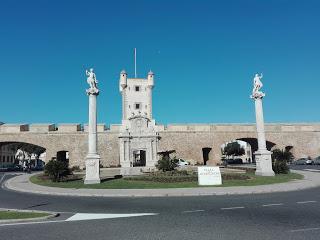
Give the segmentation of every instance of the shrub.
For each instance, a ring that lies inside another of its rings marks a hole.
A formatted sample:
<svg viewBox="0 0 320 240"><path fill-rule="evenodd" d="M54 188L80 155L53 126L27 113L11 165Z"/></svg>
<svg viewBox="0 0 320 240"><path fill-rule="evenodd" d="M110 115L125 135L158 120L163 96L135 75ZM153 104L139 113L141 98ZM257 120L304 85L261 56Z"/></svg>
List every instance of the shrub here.
<svg viewBox="0 0 320 240"><path fill-rule="evenodd" d="M137 176L131 177L127 177L123 178L126 180L135 181L147 181L154 182L167 183L188 182L196 182L198 181L198 177L196 172L180 171L167 171L165 172L160 172L150 173L146 175ZM235 173L229 174L223 173L222 175L222 179L225 180L246 180L250 179L250 177L244 174L239 174Z"/></svg>
<svg viewBox="0 0 320 240"><path fill-rule="evenodd" d="M158 162L156 166L158 170L162 170L164 172L168 171L172 171L176 168L177 164L175 163L174 159L170 159L170 157L168 156L163 156Z"/></svg>
<svg viewBox="0 0 320 240"><path fill-rule="evenodd" d="M289 172L289 168L287 164L287 163L292 161L294 157L292 153L289 150L285 149L287 150L274 149L272 153L272 165L273 171L277 174L288 174Z"/></svg>
<svg viewBox="0 0 320 240"><path fill-rule="evenodd" d="M45 174L54 182L58 182L60 181L69 174L70 174L70 171L66 162L60 161L59 161L52 159L45 165Z"/></svg>
<svg viewBox="0 0 320 240"><path fill-rule="evenodd" d="M162 175L148 175L144 176L128 177L125 177L126 180L137 181L147 181L154 182L167 183L186 182L192 182L197 181L197 176L195 175L183 175L185 176L166 175L160 176Z"/></svg>
<svg viewBox="0 0 320 240"><path fill-rule="evenodd" d="M292 162L292 161L294 158L293 154L288 150L273 149L275 150L272 151L272 160L275 161L275 160L288 162Z"/></svg>
<svg viewBox="0 0 320 240"><path fill-rule="evenodd" d="M289 168L286 162L287 161L283 161L275 160L273 163L273 170L275 173L276 174L288 174L289 172Z"/></svg>
<svg viewBox="0 0 320 240"><path fill-rule="evenodd" d="M75 167L74 165L71 169L72 172L77 172L81 171L79 166L77 164Z"/></svg>
<svg viewBox="0 0 320 240"><path fill-rule="evenodd" d="M250 177L244 174L234 173L223 173L222 176L222 180L246 180L250 179Z"/></svg>

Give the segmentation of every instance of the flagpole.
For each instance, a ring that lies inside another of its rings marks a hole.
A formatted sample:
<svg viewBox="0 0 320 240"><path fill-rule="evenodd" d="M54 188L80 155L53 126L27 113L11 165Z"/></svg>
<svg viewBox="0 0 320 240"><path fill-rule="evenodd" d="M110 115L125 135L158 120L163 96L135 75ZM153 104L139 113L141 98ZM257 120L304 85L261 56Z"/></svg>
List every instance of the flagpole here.
<svg viewBox="0 0 320 240"><path fill-rule="evenodd" d="M135 78L137 78L137 72L136 59L136 48L134 48L134 62L135 74Z"/></svg>

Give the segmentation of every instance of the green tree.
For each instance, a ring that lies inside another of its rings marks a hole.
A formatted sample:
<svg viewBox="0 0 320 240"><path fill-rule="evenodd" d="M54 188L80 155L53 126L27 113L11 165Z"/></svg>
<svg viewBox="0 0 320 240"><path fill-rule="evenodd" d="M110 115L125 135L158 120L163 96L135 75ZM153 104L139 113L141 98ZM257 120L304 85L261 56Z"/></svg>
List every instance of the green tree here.
<svg viewBox="0 0 320 240"><path fill-rule="evenodd" d="M45 166L45 175L49 176L50 179L54 182L59 182L65 177L70 174L70 171L68 167L68 163L63 161L58 161L54 159L51 159Z"/></svg>
<svg viewBox="0 0 320 240"><path fill-rule="evenodd" d="M245 149L237 142L233 142L226 144L223 150L223 154L227 156L240 156L244 154L245 154Z"/></svg>
<svg viewBox="0 0 320 240"><path fill-rule="evenodd" d="M172 151L165 151L160 154L160 161L159 159L156 166L158 170L162 170L164 172L169 171L173 171L177 166L175 159L171 159L170 157L170 153L174 152Z"/></svg>

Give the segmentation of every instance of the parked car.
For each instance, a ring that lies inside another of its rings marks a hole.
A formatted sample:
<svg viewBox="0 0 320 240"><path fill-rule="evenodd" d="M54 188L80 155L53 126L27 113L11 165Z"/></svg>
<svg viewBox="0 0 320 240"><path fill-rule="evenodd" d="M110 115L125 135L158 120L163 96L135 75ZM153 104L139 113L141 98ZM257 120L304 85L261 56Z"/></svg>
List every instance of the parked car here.
<svg viewBox="0 0 320 240"><path fill-rule="evenodd" d="M316 165L320 165L320 156L316 157L318 158L313 159L313 164Z"/></svg>
<svg viewBox="0 0 320 240"><path fill-rule="evenodd" d="M182 159L175 159L175 163L176 163L178 167L181 167L190 165L190 163Z"/></svg>
<svg viewBox="0 0 320 240"><path fill-rule="evenodd" d="M300 159L294 161L293 164L296 165L305 165L308 163L306 163L308 159L304 158L300 158Z"/></svg>
<svg viewBox="0 0 320 240"><path fill-rule="evenodd" d="M306 161L306 165L313 165L314 163L315 162L311 159L307 159Z"/></svg>

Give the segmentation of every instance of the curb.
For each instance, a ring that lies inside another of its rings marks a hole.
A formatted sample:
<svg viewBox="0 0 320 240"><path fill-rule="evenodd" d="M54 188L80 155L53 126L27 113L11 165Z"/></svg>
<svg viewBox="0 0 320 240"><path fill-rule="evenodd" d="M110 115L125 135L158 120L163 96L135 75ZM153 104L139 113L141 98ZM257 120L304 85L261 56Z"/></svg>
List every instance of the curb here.
<svg viewBox="0 0 320 240"><path fill-rule="evenodd" d="M223 187L209 187L187 188L150 189L81 189L67 188L47 187L31 183L28 176L28 178L21 176L13 177L5 182L5 188L19 192L47 195L86 197L173 197L196 196L208 196L231 195L257 194L296 191L303 190L311 188L320 187L320 173L316 173L294 170L291 172L302 174L305 178L302 180L294 180L289 182L265 185L253 186Z"/></svg>
<svg viewBox="0 0 320 240"><path fill-rule="evenodd" d="M17 219L0 220L0 224L11 223L29 222L45 220L57 217L61 214L57 213L51 212L46 211L32 210L12 209L0 208L0 211L11 211L22 212L39 213L45 213L50 214L47 216L31 218Z"/></svg>

